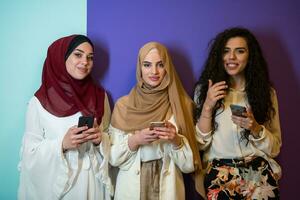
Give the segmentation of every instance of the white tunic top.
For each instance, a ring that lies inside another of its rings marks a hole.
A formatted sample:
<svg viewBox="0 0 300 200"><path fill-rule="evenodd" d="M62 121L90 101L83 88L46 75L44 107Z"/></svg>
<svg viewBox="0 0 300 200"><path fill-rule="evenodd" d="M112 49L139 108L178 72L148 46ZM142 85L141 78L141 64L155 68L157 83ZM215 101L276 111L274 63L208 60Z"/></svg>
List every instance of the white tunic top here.
<svg viewBox="0 0 300 200"><path fill-rule="evenodd" d="M183 140L183 146L180 148L175 150L171 143L160 140L148 145L140 146L137 151L130 151L128 144L128 138L132 133L126 133L111 126L109 131L111 135L111 148L110 161L112 165L118 167L119 171L117 177L115 193L115 200L140 200L140 178L141 162L144 161L156 159L162 159L163 164L160 176L160 189L159 200L185 200L185 193L182 172L189 173L194 171L193 154L191 149L187 140L183 135L179 135ZM174 118L173 116L169 121L176 126Z"/></svg>
<svg viewBox="0 0 300 200"><path fill-rule="evenodd" d="M62 141L68 129L78 123L78 119L81 114L80 112L70 116L64 117L56 117L44 109L37 98L33 97L29 103L26 118L26 126L20 154L21 158L19 165L20 175L20 182L18 194L18 199L31 200L38 200L45 199L49 200L62 199L76 200L89 199L110 199L110 194L113 193L111 183L108 174L108 158L110 144L109 139L106 133L103 133L101 145L95 146L89 142L83 144L77 149L73 150L69 150L65 153L62 152ZM102 131L106 131L109 125L110 113L109 104L105 96L105 110L100 127Z"/></svg>
<svg viewBox="0 0 300 200"><path fill-rule="evenodd" d="M234 124L231 119L231 115L232 115L229 104L235 104L249 107L248 102L246 98L246 94L244 90L235 90L231 88L225 98L224 105L224 111L218 110L215 120L218 124L217 130L213 133L204 133L199 130L198 126L196 126L197 134L197 139L200 144L200 149L205 150L203 159L205 164L215 158L244 158L256 156L260 156L268 160L274 172L279 178L281 175L281 168L273 158L279 154L281 145L282 144L279 118L279 114L277 98L275 90L272 90L272 101L275 111L275 116L271 120L270 124L267 123L263 125L263 129L258 139L255 139L251 134L249 137L250 141L246 146L247 140L241 140L241 128ZM195 94L195 98L200 94Z"/></svg>

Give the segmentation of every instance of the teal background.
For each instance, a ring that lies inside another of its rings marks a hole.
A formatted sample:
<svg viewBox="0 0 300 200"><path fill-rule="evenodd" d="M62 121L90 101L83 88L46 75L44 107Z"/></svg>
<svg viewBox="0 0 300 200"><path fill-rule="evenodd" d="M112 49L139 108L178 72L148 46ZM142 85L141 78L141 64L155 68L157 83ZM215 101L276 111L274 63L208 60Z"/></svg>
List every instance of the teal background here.
<svg viewBox="0 0 300 200"><path fill-rule="evenodd" d="M53 0L49 1L43 0L32 0L28 1L22 0L1 0L0 5L0 90L1 97L0 100L0 163L0 199L8 200L17 198L17 191L19 179L19 174L17 168L19 160L19 151L24 130L25 113L28 102L40 85L42 67L47 51L48 46L55 40L61 37L75 33L82 34L86 34L87 20L87 4L86 0Z"/></svg>

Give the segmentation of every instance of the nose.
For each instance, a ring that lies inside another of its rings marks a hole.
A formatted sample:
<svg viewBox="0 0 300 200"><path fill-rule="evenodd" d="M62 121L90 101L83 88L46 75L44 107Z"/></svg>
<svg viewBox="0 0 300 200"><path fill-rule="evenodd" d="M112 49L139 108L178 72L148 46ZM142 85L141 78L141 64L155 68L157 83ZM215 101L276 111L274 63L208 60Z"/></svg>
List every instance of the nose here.
<svg viewBox="0 0 300 200"><path fill-rule="evenodd" d="M82 56L81 62L85 65L87 65L88 61L88 58L86 56Z"/></svg>
<svg viewBox="0 0 300 200"><path fill-rule="evenodd" d="M236 55L234 51L232 51L231 53L230 51L229 58L230 59L236 59Z"/></svg>
<svg viewBox="0 0 300 200"><path fill-rule="evenodd" d="M158 73L158 69L157 66L152 66L151 73L153 74L157 74Z"/></svg>

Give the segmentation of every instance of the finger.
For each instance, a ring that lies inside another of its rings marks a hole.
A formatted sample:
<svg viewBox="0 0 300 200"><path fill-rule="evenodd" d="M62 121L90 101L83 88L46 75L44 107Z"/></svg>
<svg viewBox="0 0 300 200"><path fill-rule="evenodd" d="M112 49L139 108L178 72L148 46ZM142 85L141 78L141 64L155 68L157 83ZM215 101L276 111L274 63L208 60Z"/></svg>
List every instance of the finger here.
<svg viewBox="0 0 300 200"><path fill-rule="evenodd" d="M224 95L220 95L216 97L215 96L215 101L217 101L226 97L226 94L222 94Z"/></svg>
<svg viewBox="0 0 300 200"><path fill-rule="evenodd" d="M166 123L166 127L170 130L176 130L175 126L170 122L168 121L164 122Z"/></svg>
<svg viewBox="0 0 300 200"><path fill-rule="evenodd" d="M100 137L100 135L98 134L92 134L88 135L85 139L89 140L93 140L101 138Z"/></svg>
<svg viewBox="0 0 300 200"><path fill-rule="evenodd" d="M83 127L79 127L75 128L71 131L73 135L74 134L78 134L88 129L88 127L86 126L81 126Z"/></svg>
<svg viewBox="0 0 300 200"><path fill-rule="evenodd" d="M215 91L215 96L224 95L226 94L226 91L224 90L218 90L220 91Z"/></svg>
<svg viewBox="0 0 300 200"><path fill-rule="evenodd" d="M254 116L252 112L252 109L251 108L246 106L246 116L249 117L254 118Z"/></svg>
<svg viewBox="0 0 300 200"><path fill-rule="evenodd" d="M84 140L87 136L88 138L89 134L82 133L80 134L76 134L71 136L71 139L74 140Z"/></svg>
<svg viewBox="0 0 300 200"><path fill-rule="evenodd" d="M100 132L99 128L91 128L83 132L85 133L92 134L99 133Z"/></svg>
<svg viewBox="0 0 300 200"><path fill-rule="evenodd" d="M167 132L171 129L170 128L164 127L156 127L153 129L156 134L157 131L162 132Z"/></svg>
<svg viewBox="0 0 300 200"><path fill-rule="evenodd" d="M159 136L158 135L159 139L169 140L169 137L167 136Z"/></svg>
<svg viewBox="0 0 300 200"><path fill-rule="evenodd" d="M154 133L158 136L166 136L170 134L167 132L162 131L158 131Z"/></svg>
<svg viewBox="0 0 300 200"><path fill-rule="evenodd" d="M99 126L97 120L97 118L94 118L93 128L94 127L95 128Z"/></svg>
<svg viewBox="0 0 300 200"><path fill-rule="evenodd" d="M209 79L208 82L208 88L211 88L213 84L213 83L211 79Z"/></svg>
<svg viewBox="0 0 300 200"><path fill-rule="evenodd" d="M145 136L146 139L156 139L158 136L158 134L154 133L153 134Z"/></svg>
<svg viewBox="0 0 300 200"><path fill-rule="evenodd" d="M227 86L225 81L222 81L218 82L212 85L212 88L223 87L223 86Z"/></svg>

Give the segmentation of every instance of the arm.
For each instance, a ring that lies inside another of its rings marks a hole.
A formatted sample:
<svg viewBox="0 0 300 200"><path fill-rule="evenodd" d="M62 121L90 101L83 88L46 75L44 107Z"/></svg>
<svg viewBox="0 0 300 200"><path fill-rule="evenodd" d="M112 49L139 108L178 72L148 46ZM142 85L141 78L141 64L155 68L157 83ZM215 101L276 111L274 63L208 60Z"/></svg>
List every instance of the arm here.
<svg viewBox="0 0 300 200"><path fill-rule="evenodd" d="M199 145L198 145L200 150L206 150L210 145L212 141L212 131L211 131L207 133L205 133L201 132L197 125L196 126L196 140L198 141Z"/></svg>
<svg viewBox="0 0 300 200"><path fill-rule="evenodd" d="M203 150L207 148L211 142L212 140L212 129L213 123L212 118L213 110L218 100L223 99L226 95L226 91L225 91L228 87L225 81L218 82L214 84L213 84L211 80L209 80L207 93L206 98L203 104L200 117L199 118L196 125L196 134L197 132L196 138L199 143L200 149ZM200 85L196 88L194 100L195 99L196 100L200 95L199 93L200 89Z"/></svg>
<svg viewBox="0 0 300 200"><path fill-rule="evenodd" d="M129 169L132 164L133 164L135 160L137 155L137 151L134 151L130 150L128 143L128 138L133 134L127 133L126 133L112 126L110 126L109 130L111 142L110 161L111 165L118 167L121 169Z"/></svg>
<svg viewBox="0 0 300 200"><path fill-rule="evenodd" d="M204 133L209 133L212 129L212 118L213 110L218 100L222 99L226 96L226 92L225 89L229 86L227 86L225 81L218 82L214 84L213 84L211 80L209 80L208 90L207 93L205 101L204 101L200 117L198 120L197 125L200 131Z"/></svg>
<svg viewBox="0 0 300 200"><path fill-rule="evenodd" d="M262 151L271 157L275 157L279 154L281 145L282 144L281 137L280 122L279 117L279 113L277 96L275 90L273 90L272 95L272 100L275 111L275 114L272 119L270 123L267 123L262 126L262 129L258 138L254 138L253 136L250 136L250 139L255 147L256 148Z"/></svg>
<svg viewBox="0 0 300 200"><path fill-rule="evenodd" d="M186 173L190 173L194 171L193 153L188 141L183 135L178 133L178 128L176 124L174 116L173 116L166 122L167 128L171 133L169 134L168 138L164 138L165 140L170 141L166 144L168 149L168 154L177 167L179 168L181 172Z"/></svg>
<svg viewBox="0 0 300 200"><path fill-rule="evenodd" d="M186 173L190 173L194 171L193 153L192 152L191 148L188 141L183 135L179 135L182 141L182 143L180 147L174 148L174 145L171 146L171 149L169 155L170 157L176 165L180 170L181 172Z"/></svg>
<svg viewBox="0 0 300 200"><path fill-rule="evenodd" d="M61 148L62 145L63 135L49 139L45 137L45 131L41 124L41 120L40 113L38 109L38 100L33 97L29 103L26 115L26 119L25 132L21 149L21 160L19 165L20 169L20 195L26 197L30 196L32 192L29 187L33 186L36 188L34 195L42 198L45 192L45 188L49 188L50 184L54 194L58 197L63 194L66 184L69 179L68 174L68 165Z"/></svg>
<svg viewBox="0 0 300 200"><path fill-rule="evenodd" d="M32 163L29 166L33 167L39 163L47 166L50 161L54 159L57 160L57 158L63 158L62 150L61 146L63 138L63 136L51 139L46 138L44 129L41 125L40 120L41 120L39 114L36 101L39 101L33 98L29 103L26 115L25 133L24 133L21 156L22 156L22 161L28 162Z"/></svg>

